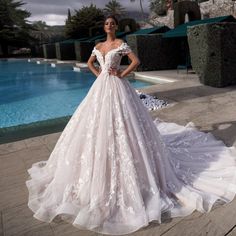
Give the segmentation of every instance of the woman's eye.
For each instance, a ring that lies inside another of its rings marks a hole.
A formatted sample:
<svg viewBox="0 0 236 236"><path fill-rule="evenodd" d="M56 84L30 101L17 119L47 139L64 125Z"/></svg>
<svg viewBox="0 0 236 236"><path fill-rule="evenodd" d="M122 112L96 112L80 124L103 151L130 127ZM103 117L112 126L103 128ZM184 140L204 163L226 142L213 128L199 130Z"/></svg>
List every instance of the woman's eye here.
<svg viewBox="0 0 236 236"><path fill-rule="evenodd" d="M115 26L115 23L113 22L106 22L105 25L107 26L108 25Z"/></svg>

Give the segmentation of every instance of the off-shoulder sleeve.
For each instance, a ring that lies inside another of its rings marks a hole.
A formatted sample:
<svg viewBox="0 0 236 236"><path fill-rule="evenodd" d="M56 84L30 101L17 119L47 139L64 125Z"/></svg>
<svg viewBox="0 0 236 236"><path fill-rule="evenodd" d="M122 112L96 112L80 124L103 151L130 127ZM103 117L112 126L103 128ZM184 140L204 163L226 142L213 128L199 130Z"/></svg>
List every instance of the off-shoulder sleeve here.
<svg viewBox="0 0 236 236"><path fill-rule="evenodd" d="M127 43L123 43L121 46L121 52L123 56L128 54L133 51L131 49L130 47Z"/></svg>
<svg viewBox="0 0 236 236"><path fill-rule="evenodd" d="M96 56L96 52L95 54L96 51L96 48L94 47L91 53L91 56Z"/></svg>

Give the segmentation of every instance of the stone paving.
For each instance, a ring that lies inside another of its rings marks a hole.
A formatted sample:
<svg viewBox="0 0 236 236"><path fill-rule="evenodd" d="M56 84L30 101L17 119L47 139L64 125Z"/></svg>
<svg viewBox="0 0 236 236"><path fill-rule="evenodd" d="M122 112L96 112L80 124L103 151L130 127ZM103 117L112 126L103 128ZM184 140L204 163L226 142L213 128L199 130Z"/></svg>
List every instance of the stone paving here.
<svg viewBox="0 0 236 236"><path fill-rule="evenodd" d="M32 217L33 213L27 208L27 201L28 195L25 183L28 177L27 170L33 163L42 160L47 160L51 152L61 133L60 132L0 145L0 236L95 236L102 235L88 231L82 231L64 222L54 222L49 224L40 222ZM154 94L160 98L166 100L170 103L169 107L151 113L153 118L158 117L165 121L178 123L184 125L191 121L201 130L208 132L212 132L217 138L221 139L229 146L236 145L236 87L219 88L213 88L201 85L195 78L167 84L156 85L142 90L144 92ZM149 226L129 235L134 236L157 236L161 235L166 236L221 236L225 235L232 236L236 236L236 199L230 203L225 205L215 207L210 213L203 214L195 212L191 215L184 218L176 218L164 221L161 225L152 222Z"/></svg>

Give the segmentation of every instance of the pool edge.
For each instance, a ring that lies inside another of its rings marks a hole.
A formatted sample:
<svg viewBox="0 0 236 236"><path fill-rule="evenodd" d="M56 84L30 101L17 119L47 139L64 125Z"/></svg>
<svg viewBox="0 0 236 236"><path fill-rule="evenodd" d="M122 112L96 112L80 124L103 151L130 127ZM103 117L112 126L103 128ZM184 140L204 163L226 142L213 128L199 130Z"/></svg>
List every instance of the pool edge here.
<svg viewBox="0 0 236 236"><path fill-rule="evenodd" d="M27 124L23 124L15 126L0 128L0 144L2 144L21 140L33 137L62 131L65 127L71 117L71 115L66 116L53 119L46 120L34 122Z"/></svg>

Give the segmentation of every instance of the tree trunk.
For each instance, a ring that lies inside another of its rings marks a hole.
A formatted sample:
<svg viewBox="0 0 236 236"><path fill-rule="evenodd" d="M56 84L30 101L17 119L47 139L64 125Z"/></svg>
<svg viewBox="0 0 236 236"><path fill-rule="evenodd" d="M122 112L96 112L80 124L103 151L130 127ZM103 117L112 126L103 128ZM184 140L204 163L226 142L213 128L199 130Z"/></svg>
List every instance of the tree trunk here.
<svg viewBox="0 0 236 236"><path fill-rule="evenodd" d="M145 17L143 8L142 4L142 0L140 0L140 6L142 14L143 20L145 20Z"/></svg>
<svg viewBox="0 0 236 236"><path fill-rule="evenodd" d="M233 17L234 15L235 11L234 13L235 0L232 0L232 13Z"/></svg>

